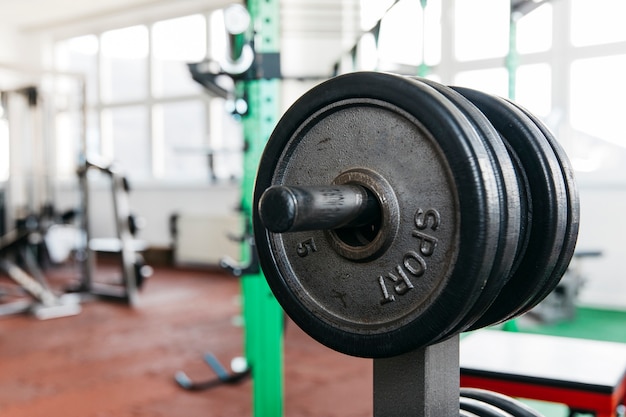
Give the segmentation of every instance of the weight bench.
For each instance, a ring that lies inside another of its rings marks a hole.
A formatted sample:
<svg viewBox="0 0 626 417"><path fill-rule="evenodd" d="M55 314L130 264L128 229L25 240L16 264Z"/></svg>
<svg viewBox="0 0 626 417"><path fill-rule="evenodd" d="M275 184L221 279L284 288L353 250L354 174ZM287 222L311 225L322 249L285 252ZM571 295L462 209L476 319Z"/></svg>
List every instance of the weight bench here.
<svg viewBox="0 0 626 417"><path fill-rule="evenodd" d="M462 339L460 346L460 360L461 386L493 390L509 396L566 404L569 408L571 417L581 413L593 413L597 417L617 417L618 407L626 405L626 344L550 336L487 330L482 330L471 333Z"/></svg>

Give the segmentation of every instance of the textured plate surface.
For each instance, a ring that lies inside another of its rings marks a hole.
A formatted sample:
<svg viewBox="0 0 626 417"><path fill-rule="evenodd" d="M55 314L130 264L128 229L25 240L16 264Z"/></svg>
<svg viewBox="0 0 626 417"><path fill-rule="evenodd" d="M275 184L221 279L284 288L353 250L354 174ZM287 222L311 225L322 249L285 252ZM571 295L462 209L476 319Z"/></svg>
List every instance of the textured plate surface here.
<svg viewBox="0 0 626 417"><path fill-rule="evenodd" d="M560 166L552 148L541 131L523 112L506 100L467 88L453 87L476 105L487 117L510 147L519 160L528 180L530 194L532 217L526 251L520 255L519 264L496 300L482 317L471 328L478 328L502 322L523 313L534 301L537 294L550 286L554 278L555 267L560 257L567 226L567 207L561 203L567 199L567 192Z"/></svg>
<svg viewBox="0 0 626 417"><path fill-rule="evenodd" d="M264 190L272 185L329 185L346 171L361 170L383 177L393 191L385 198L396 203L398 216L392 241L383 253L363 261L349 260L334 250L327 233L320 231L277 234L267 232L255 213L254 228L262 266L272 290L287 313L310 335L333 349L356 356L377 357L392 356L427 345L456 327L476 302L492 268L499 233L500 207L497 185L487 150L463 113L432 88L414 83L407 78L379 73L357 73L335 78L316 87L296 102L279 122L262 157L255 189L255 207Z"/></svg>
<svg viewBox="0 0 626 417"><path fill-rule="evenodd" d="M426 79L416 79L416 82L423 82L433 87L451 101L465 114L488 151L489 159L494 172L500 197L500 227L497 245L497 253L487 281L477 301L471 310L453 331L460 332L468 328L479 319L494 301L508 280L510 274L523 239L522 227L526 218L526 211L521 209L526 207L521 197L523 194L513 162L499 134L482 112L462 95L448 87Z"/></svg>
<svg viewBox="0 0 626 417"><path fill-rule="evenodd" d="M565 273L573 256L576 245L578 235L580 219L580 206L578 190L574 175L574 170L568 157L558 141L547 126L537 117L525 109L514 103L510 103L517 107L536 125L546 138L554 153L560 166L566 189L566 199L560 203L565 205L567 213L567 221L564 239L560 255L557 261L550 281L541 292L539 292L531 303L526 307L526 311L531 309L547 296L558 284L560 280Z"/></svg>

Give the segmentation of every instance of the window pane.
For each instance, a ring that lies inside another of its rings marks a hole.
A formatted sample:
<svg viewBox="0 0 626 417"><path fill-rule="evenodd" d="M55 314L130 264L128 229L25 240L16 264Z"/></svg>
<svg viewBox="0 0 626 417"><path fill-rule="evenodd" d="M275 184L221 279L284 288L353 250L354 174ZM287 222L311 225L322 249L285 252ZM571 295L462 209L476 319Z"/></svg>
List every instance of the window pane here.
<svg viewBox="0 0 626 417"><path fill-rule="evenodd" d="M142 179L149 178L151 174L151 148L148 133L148 113L145 106L129 106L116 108L104 111L102 115L103 131L105 141L103 154L108 157L112 157L119 165L121 170L127 174L131 179Z"/></svg>
<svg viewBox="0 0 626 417"><path fill-rule="evenodd" d="M462 61L498 57L503 57L508 53L509 23L509 2L500 0L455 0L455 56Z"/></svg>
<svg viewBox="0 0 626 417"><path fill-rule="evenodd" d="M490 69L470 71L458 73L455 77L454 82L457 85L476 89L503 97L508 97L508 72L503 68L492 68Z"/></svg>
<svg viewBox="0 0 626 417"><path fill-rule="evenodd" d="M55 157L56 173L59 177L64 179L73 178L76 174L76 170L78 163L78 158L81 142L80 134L81 129L80 122L80 115L68 112L61 112L56 115L56 131L54 147Z"/></svg>
<svg viewBox="0 0 626 417"><path fill-rule="evenodd" d="M374 27L377 22L384 14L386 10L394 4L394 0L360 0L360 13L361 29L364 31L368 31Z"/></svg>
<svg viewBox="0 0 626 417"><path fill-rule="evenodd" d="M243 135L242 124L236 121L229 113L225 111L225 104L223 99L213 99L210 106L211 118L212 123L211 128L211 146L216 152L213 162L213 174L216 179L238 179L242 177L243 171Z"/></svg>
<svg viewBox="0 0 626 417"><path fill-rule="evenodd" d="M440 61L441 41L441 1L429 1L424 13L419 1L405 0L397 3L382 20L379 41L379 57L383 63L395 63L413 65L419 65L423 61L430 65L435 65ZM425 19L424 31L422 25L422 19Z"/></svg>
<svg viewBox="0 0 626 417"><path fill-rule="evenodd" d="M59 42L55 45L55 57L57 69L72 72L78 72L84 74L86 78L86 84L87 102L93 104L97 101L98 93L97 83L98 77L97 59L98 49L98 39L94 34L69 39L65 41Z"/></svg>
<svg viewBox="0 0 626 417"><path fill-rule="evenodd" d="M155 95L162 96L180 95L197 93L201 92L201 86L192 80L186 64L190 62L197 62L203 60L206 55L206 25L205 18L199 14L185 17L158 22L153 26L153 87Z"/></svg>
<svg viewBox="0 0 626 417"><path fill-rule="evenodd" d="M87 112L86 129L86 149L87 155L94 154L101 155L103 151L102 148L102 144L100 134L100 130L99 115L97 111L92 110Z"/></svg>
<svg viewBox="0 0 626 417"><path fill-rule="evenodd" d="M207 112L204 102L200 100L192 101L171 103L155 106L154 118L157 137L162 137L163 143L162 159L163 158L162 174L165 179L179 179L192 180L197 179L206 180L208 176L208 147L206 122L207 118Z"/></svg>
<svg viewBox="0 0 626 417"><path fill-rule="evenodd" d="M441 0L428 0L425 12L425 22L424 51L425 55L424 57L426 65L437 65L441 59L441 31L442 7Z"/></svg>
<svg viewBox="0 0 626 417"><path fill-rule="evenodd" d="M570 156L576 170L589 173L590 178L597 178L604 182L626 181L626 132L623 127L623 98L626 94L626 82L623 76L623 70L626 66L626 55L573 61L571 69L570 102L570 122L574 130L572 131L573 145Z"/></svg>
<svg viewBox="0 0 626 417"><path fill-rule="evenodd" d="M626 55L615 56L587 59L574 61L571 68L571 89L570 93L571 101L571 123L574 128L600 139L618 144L626 147L626 131L623 127L624 109L623 101L626 94L626 81L623 75L626 67Z"/></svg>
<svg viewBox="0 0 626 417"><path fill-rule="evenodd" d="M551 111L551 70L549 64L536 64L532 65L524 65L519 67L517 71L516 82L515 101L529 110L538 116L548 116Z"/></svg>
<svg viewBox="0 0 626 417"><path fill-rule="evenodd" d="M122 29L110 31L103 33L101 38L102 58L102 95L104 100L111 102L147 99L147 60L149 44L148 39L148 29L144 26L135 26Z"/></svg>
<svg viewBox="0 0 626 417"><path fill-rule="evenodd" d="M624 25L624 15L626 15L626 2L622 0L571 0L571 36L572 44L576 46L582 46L620 41L626 40L626 25Z"/></svg>
<svg viewBox="0 0 626 417"><path fill-rule="evenodd" d="M517 23L517 31L516 38L518 51L521 53L531 53L545 51L551 47L552 41L552 4L544 4L521 18Z"/></svg>
<svg viewBox="0 0 626 417"><path fill-rule="evenodd" d="M376 46L374 35L367 33L360 38L357 46L356 63L356 68L359 70L370 70L368 71L376 70L378 65L378 52Z"/></svg>

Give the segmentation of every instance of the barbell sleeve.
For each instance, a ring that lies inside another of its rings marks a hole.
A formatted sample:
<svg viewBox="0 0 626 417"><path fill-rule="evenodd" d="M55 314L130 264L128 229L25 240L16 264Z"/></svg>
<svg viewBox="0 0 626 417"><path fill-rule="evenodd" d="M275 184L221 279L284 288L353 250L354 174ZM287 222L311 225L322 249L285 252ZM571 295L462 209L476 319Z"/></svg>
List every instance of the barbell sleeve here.
<svg viewBox="0 0 626 417"><path fill-rule="evenodd" d="M376 198L367 188L357 185L332 185L330 186L274 186L267 189L262 195L259 201L259 212L261 220L266 229L275 233L280 233L313 230L327 230L363 226L373 221L380 216L380 207Z"/></svg>

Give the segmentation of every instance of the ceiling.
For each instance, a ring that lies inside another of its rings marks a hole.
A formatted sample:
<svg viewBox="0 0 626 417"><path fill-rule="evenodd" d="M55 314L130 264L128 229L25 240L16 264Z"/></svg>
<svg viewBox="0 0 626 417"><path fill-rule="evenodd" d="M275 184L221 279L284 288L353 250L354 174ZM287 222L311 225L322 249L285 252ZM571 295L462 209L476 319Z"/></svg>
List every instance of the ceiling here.
<svg viewBox="0 0 626 417"><path fill-rule="evenodd" d="M56 37L75 36L77 31L88 33L109 28L113 25L123 26L128 22L150 19L155 20L176 14L193 13L199 10L219 9L237 1L235 0L110 0L88 1L66 0L0 0L0 28L12 28L25 34L49 33ZM334 62L356 42L361 31L360 24L361 0L280 0L281 24L281 51L294 58L290 64L286 64L284 70L291 74L306 75L329 73ZM313 49L316 53L310 54Z"/></svg>
<svg viewBox="0 0 626 417"><path fill-rule="evenodd" d="M111 0L89 1L63 0L0 0L0 21L24 31L31 31L44 30L86 19L91 19L97 16L117 14L121 12L133 10L170 2L172 0ZM185 3L188 0L176 0ZM212 1L218 3L220 1Z"/></svg>
<svg viewBox="0 0 626 417"><path fill-rule="evenodd" d="M0 0L0 22L27 32L53 30L60 27L94 19L137 12L145 13L158 8L188 8L217 9L236 2L231 0L113 0L86 1L66 0ZM322 34L331 34L343 32L346 28L359 23L360 0L281 0L280 5L284 31L301 35L318 36Z"/></svg>

